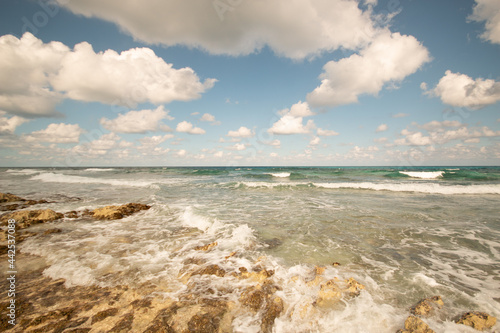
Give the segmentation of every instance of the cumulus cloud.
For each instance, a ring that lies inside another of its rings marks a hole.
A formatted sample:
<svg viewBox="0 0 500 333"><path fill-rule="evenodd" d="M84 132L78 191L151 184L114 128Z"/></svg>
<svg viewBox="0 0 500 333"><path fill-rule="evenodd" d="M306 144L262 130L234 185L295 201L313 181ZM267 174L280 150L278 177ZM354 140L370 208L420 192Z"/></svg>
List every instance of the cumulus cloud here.
<svg viewBox="0 0 500 333"><path fill-rule="evenodd" d="M255 134L253 131L247 128L242 126L238 130L234 131L229 131L227 135L227 136L235 138L249 138L254 136Z"/></svg>
<svg viewBox="0 0 500 333"><path fill-rule="evenodd" d="M171 131L171 129L161 121L165 119L171 120L173 119L164 108L163 106L160 106L154 110L150 110L130 111L125 114L120 114L117 118L110 120L106 118L102 118L100 122L102 126L110 131L118 133L142 133L160 131Z"/></svg>
<svg viewBox="0 0 500 333"><path fill-rule="evenodd" d="M500 82L497 82L491 79L481 79L483 78L474 79L464 74L458 73L454 73L449 70L447 70L435 88L430 90L426 90L426 84L424 87L424 93L433 96L439 97L443 103L454 106L461 107L479 108L496 103L500 100Z"/></svg>
<svg viewBox="0 0 500 333"><path fill-rule="evenodd" d="M382 124L378 126L376 130L376 132L382 132L388 130L388 125L386 124Z"/></svg>
<svg viewBox="0 0 500 333"><path fill-rule="evenodd" d="M199 98L204 91L210 89L217 80L207 79L202 83L191 68L174 69L172 64L167 63L148 48L136 48L118 53L112 50L96 53L89 43L83 42L75 46L73 51L68 53L62 60L62 67L57 76L51 80L55 89L66 92L66 96L72 99L83 101L97 101L108 104L130 105L134 106L139 103L149 102L156 104L168 103L175 100L180 101L187 101Z"/></svg>
<svg viewBox="0 0 500 333"><path fill-rule="evenodd" d="M58 42L44 43L30 33L26 33L19 39L11 35L0 36L0 109L16 115L27 116L54 116L58 115L54 108L61 101L62 95L51 89L49 81L51 76L56 74L60 68L60 63L70 49L63 44Z"/></svg>
<svg viewBox="0 0 500 333"><path fill-rule="evenodd" d="M422 146L427 146L436 144L441 145L452 141L459 140L469 143L475 143L479 142L481 138L488 137L500 137L500 131L495 131L486 126L469 128L467 125L464 125L457 121L432 121L423 125L418 125L416 126L427 131L427 135L420 131L413 131L405 129L401 132L402 138L395 140L395 144L399 145Z"/></svg>
<svg viewBox="0 0 500 333"><path fill-rule="evenodd" d="M85 42L75 45L73 50L59 42L45 43L28 32L20 38L10 35L0 36L0 109L16 115L32 117L55 116L60 115L54 108L64 97L83 101L122 105L132 107L139 103L149 102L157 105L174 101L187 101L199 98L201 94L212 87L217 80L207 78L203 83L191 68L176 69L159 57L150 48L136 48L118 53L112 50L95 53L90 44Z"/></svg>
<svg viewBox="0 0 500 333"><path fill-rule="evenodd" d="M205 113L200 119L200 121L209 122L212 124L210 125L220 125L221 123L221 122L216 120L214 116L208 113Z"/></svg>
<svg viewBox="0 0 500 333"><path fill-rule="evenodd" d="M181 132L191 134L197 134L197 135L206 133L205 130L202 129L198 127L194 127L190 122L184 121L177 125L176 130L177 132Z"/></svg>
<svg viewBox="0 0 500 333"><path fill-rule="evenodd" d="M371 38L377 29L372 19L370 10L363 11L358 6L358 2L353 0L323 0L285 1L275 0L234 1L217 1L195 0L188 2L181 0L160 1L146 0L140 2L111 0L105 2L97 0L78 1L56 0L59 4L75 13L90 17L96 17L113 22L135 38L151 44L162 44L167 46L180 45L199 48L213 54L245 55L258 51L267 45L277 54L296 59L318 54L324 51L332 51L341 47L354 50Z"/></svg>
<svg viewBox="0 0 500 333"><path fill-rule="evenodd" d="M319 137L314 137L314 138L310 140L309 144L310 146L314 146L319 145L319 144L321 140Z"/></svg>
<svg viewBox="0 0 500 333"><path fill-rule="evenodd" d="M13 134L16 128L22 124L28 122L29 120L25 118L17 116L7 117L3 116L7 113L0 111L0 135L5 134Z"/></svg>
<svg viewBox="0 0 500 333"><path fill-rule="evenodd" d="M492 43L500 44L500 2L496 0L475 0L476 4L474 7L473 12L469 19L479 22L485 21L485 30L481 37L486 40Z"/></svg>
<svg viewBox="0 0 500 333"><path fill-rule="evenodd" d="M335 136L339 135L339 133L335 131L331 130L326 130L319 128L317 130L317 135L320 136Z"/></svg>
<svg viewBox="0 0 500 333"><path fill-rule="evenodd" d="M85 131L80 128L78 124L68 124L60 123L58 124L52 123L45 129L33 132L24 138L29 142L39 142L62 143L78 143L80 135Z"/></svg>
<svg viewBox="0 0 500 333"><path fill-rule="evenodd" d="M312 115L313 114L310 110L307 102L300 102L295 104L289 109L285 109L278 112L282 117L276 122L272 126L268 131L269 133L276 134L284 135L295 134L302 134L309 133L315 126L313 120L308 120L304 126L303 121L303 117Z"/></svg>
<svg viewBox="0 0 500 333"><path fill-rule="evenodd" d="M245 145L240 143L237 143L232 146L226 147L227 150L232 150L241 151L246 149L246 146Z"/></svg>
<svg viewBox="0 0 500 333"><path fill-rule="evenodd" d="M414 73L424 64L430 60L429 52L418 40L411 36L385 31L374 38L371 44L356 54L338 61L331 61L324 65L324 72L320 75L321 85L307 95L308 102L313 106L327 106L331 107L358 102L358 97L363 94L376 95L381 91L384 85L399 82L409 75Z"/></svg>

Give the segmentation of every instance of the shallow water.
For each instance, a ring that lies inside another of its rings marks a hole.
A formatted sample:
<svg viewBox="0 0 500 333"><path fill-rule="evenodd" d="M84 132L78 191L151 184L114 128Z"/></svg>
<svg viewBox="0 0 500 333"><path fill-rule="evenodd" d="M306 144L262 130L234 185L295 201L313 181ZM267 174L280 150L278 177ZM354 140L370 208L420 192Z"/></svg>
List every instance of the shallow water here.
<svg viewBox="0 0 500 333"><path fill-rule="evenodd" d="M187 258L198 258L221 267L229 272L245 267L250 270L260 257L260 264L275 271L274 279L283 287L278 293L286 305L284 313L275 321L275 332L392 332L401 328L411 306L424 297L441 295L446 303L440 320L429 319L428 323L435 331L468 332L468 328L455 325L450 319L464 311L477 310L500 316L500 168L480 168L447 167L413 169L391 168L158 168L4 169L0 171L0 190L31 199L46 199L55 202L38 206L62 212L135 202L151 204L151 209L118 221L71 220L56 223L63 233L27 239L19 248L24 252L42 256L49 265L43 273L50 278L66 278L66 285L137 286L149 281L155 284L159 295L175 298L187 288L180 277ZM299 309L312 302L318 293L318 288L293 279L300 275L306 281L317 264L326 266L325 279L353 277L367 288L358 296L326 311L305 310L304 315L297 315ZM245 283L230 276L210 278L200 275L197 279L200 294L210 287L215 289L230 286L237 290ZM233 323L234 332L259 332L255 314L240 315ZM194 248L217 241L217 245L212 251L200 252ZM48 229L50 225L37 225L32 228ZM224 259L236 250L237 255Z"/></svg>

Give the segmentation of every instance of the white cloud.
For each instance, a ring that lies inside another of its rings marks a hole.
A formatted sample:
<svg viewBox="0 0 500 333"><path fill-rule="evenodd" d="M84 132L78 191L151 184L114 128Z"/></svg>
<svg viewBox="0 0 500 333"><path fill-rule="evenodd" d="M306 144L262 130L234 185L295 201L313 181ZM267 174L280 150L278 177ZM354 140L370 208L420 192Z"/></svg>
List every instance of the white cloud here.
<svg viewBox="0 0 500 333"><path fill-rule="evenodd" d="M364 94L377 95L385 85L399 82L409 75L417 71L422 65L430 60L429 51L413 37L387 31L378 35L368 47L355 54L337 61L331 61L324 65L324 71L321 75L322 83L315 90L307 95L308 102L313 106L336 106L358 102L358 97Z"/></svg>
<svg viewBox="0 0 500 333"><path fill-rule="evenodd" d="M222 151L218 151L214 153L213 156L217 158L220 158L224 156L224 152Z"/></svg>
<svg viewBox="0 0 500 333"><path fill-rule="evenodd" d="M302 134L309 133L315 126L313 120L308 120L305 126L303 123L303 117L313 115L309 108L307 102L300 102L295 104L289 109L285 109L278 112L282 117L276 122L273 125L268 131L270 133L283 135L296 134Z"/></svg>
<svg viewBox="0 0 500 333"><path fill-rule="evenodd" d="M382 132L388 130L388 125L386 124L382 124L378 126L376 130L376 132Z"/></svg>
<svg viewBox="0 0 500 333"><path fill-rule="evenodd" d="M54 108L61 100L61 95L50 89L49 77L58 73L62 59L69 51L68 47L58 42L53 42L45 44L30 33L26 33L19 39L11 35L0 36L0 109L16 115L27 116L54 116L58 115Z"/></svg>
<svg viewBox="0 0 500 333"><path fill-rule="evenodd" d="M439 97L443 103L454 106L461 107L479 108L496 103L500 100L500 82L497 82L491 79L485 79L479 78L475 80L464 74L458 73L454 73L449 70L448 69L435 88L424 92L427 94Z"/></svg>
<svg viewBox="0 0 500 333"><path fill-rule="evenodd" d="M399 113L392 116L394 118L401 118L410 116L410 114L404 113Z"/></svg>
<svg viewBox="0 0 500 333"><path fill-rule="evenodd" d="M245 55L256 52L267 45L277 54L297 59L340 48L355 49L372 37L376 30L369 10L364 11L359 8L356 0L330 0L284 1L277 0L233 1L216 1L196 0L188 2L181 0L159 1L151 0L125 2L117 0L100 1L96 0L78 1L56 0L59 4L75 13L90 17L96 17L113 22L137 39L153 44L162 44L167 46L180 45L199 48L213 54Z"/></svg>
<svg viewBox="0 0 500 333"><path fill-rule="evenodd" d="M306 117L314 115L314 114L310 109L309 104L306 102L299 101L299 102L293 105L290 109L291 110L285 109L280 111L280 115L289 114L295 117Z"/></svg>
<svg viewBox="0 0 500 333"><path fill-rule="evenodd" d="M200 121L209 122L212 124L210 125L220 125L221 123L221 122L216 120L214 116L208 113L205 113L200 119Z"/></svg>
<svg viewBox="0 0 500 333"><path fill-rule="evenodd" d="M432 121L423 125L417 125L418 127L426 130L429 134L425 135L419 131L412 131L405 129L401 131L402 138L395 140L395 144L400 145L410 145L417 146L432 145L436 144L441 145L452 141L459 140L469 143L475 143L479 142L478 139L485 137L500 137L500 131L495 131L486 126L470 128L457 121L444 121L440 122L436 121ZM456 129L447 129L454 127Z"/></svg>
<svg viewBox="0 0 500 333"><path fill-rule="evenodd" d="M191 68L174 69L172 64L167 63L148 48L135 48L118 53L112 50L96 53L87 41L76 45L73 50L59 42L44 43L39 39L27 32L19 39L11 35L0 36L0 109L16 115L37 117L60 115L54 108L64 97L76 100L121 105L132 107L139 103L148 102L158 105L176 100L187 101L199 98L201 94L212 87L217 80L207 78L203 83Z"/></svg>
<svg viewBox="0 0 500 333"><path fill-rule="evenodd" d="M112 120L102 118L100 122L102 126L110 131L118 133L142 133L160 131L171 131L171 129L166 125L162 123L163 118L171 120L174 119L168 115L168 111L165 110L163 106L160 106L154 110L150 110L130 111L125 114L121 114L116 118Z"/></svg>
<svg viewBox="0 0 500 333"><path fill-rule="evenodd" d="M195 127L190 123L186 121L183 121L177 125L176 130L178 132L182 132L190 134L194 134L198 135L207 133L202 129L198 127Z"/></svg>
<svg viewBox="0 0 500 333"><path fill-rule="evenodd" d="M232 150L241 151L246 149L246 148L245 144L237 143L236 144L232 146L226 147L227 150Z"/></svg>
<svg viewBox="0 0 500 333"><path fill-rule="evenodd" d="M316 138L311 139L309 143L309 145L314 146L319 145L319 144L321 140L319 137L314 137Z"/></svg>
<svg viewBox="0 0 500 333"><path fill-rule="evenodd" d="M17 116L8 117L4 117L5 113L5 112L0 111L0 135L5 134L13 134L16 128L22 124L27 122L29 121L28 119Z"/></svg>
<svg viewBox="0 0 500 333"><path fill-rule="evenodd" d="M422 125L418 127L428 130L426 131L433 131L441 129L447 127L458 127L462 125L463 124L458 121L451 121L447 120L443 121L437 121L435 120Z"/></svg>
<svg viewBox="0 0 500 333"><path fill-rule="evenodd" d="M430 145L433 143L432 139L428 136L424 136L422 132L417 132L409 133L407 132L401 133L406 136L403 138L395 140L396 145L406 145L417 146Z"/></svg>
<svg viewBox="0 0 500 333"><path fill-rule="evenodd" d="M143 147L147 147L156 146L160 144L169 139L173 138L175 136L172 134L168 134L161 136L161 135L149 137L144 137L139 139L139 141Z"/></svg>
<svg viewBox="0 0 500 333"><path fill-rule="evenodd" d="M237 138L249 138L254 136L255 134L253 131L247 128L242 126L238 130L234 131L229 131L227 135L227 136Z"/></svg>
<svg viewBox="0 0 500 333"><path fill-rule="evenodd" d="M60 91L65 91L67 97L77 100L86 101L97 101L108 104L115 104L133 106L139 103L149 102L155 104L168 103L175 100L180 101L187 101L199 98L200 94L211 88L216 80L208 79L202 83L191 68L174 69L172 64L167 63L148 48L136 48L118 53L112 50L96 53L89 43L84 42L74 46L74 51L67 54L62 60L62 67L57 76L51 81L54 88Z"/></svg>
<svg viewBox="0 0 500 333"><path fill-rule="evenodd" d="M28 142L39 142L62 143L78 143L80 135L85 131L80 128L78 124L68 124L60 123L58 124L52 123L45 129L33 132L25 137Z"/></svg>
<svg viewBox="0 0 500 333"><path fill-rule="evenodd" d="M497 0L475 0L476 4L474 7L473 12L469 19L480 22L485 21L485 30L481 37L486 40L490 41L492 43L500 44L500 2Z"/></svg>
<svg viewBox="0 0 500 333"><path fill-rule="evenodd" d="M210 122L214 122L215 120L215 116L212 115L208 113L206 113L199 119L202 121Z"/></svg>
<svg viewBox="0 0 500 333"><path fill-rule="evenodd" d="M186 156L187 155L187 151L183 149L182 149L177 152L177 156L182 157Z"/></svg>
<svg viewBox="0 0 500 333"><path fill-rule="evenodd" d="M335 131L331 130L326 130L319 128L317 130L317 135L320 136L335 136L339 135L339 133Z"/></svg>

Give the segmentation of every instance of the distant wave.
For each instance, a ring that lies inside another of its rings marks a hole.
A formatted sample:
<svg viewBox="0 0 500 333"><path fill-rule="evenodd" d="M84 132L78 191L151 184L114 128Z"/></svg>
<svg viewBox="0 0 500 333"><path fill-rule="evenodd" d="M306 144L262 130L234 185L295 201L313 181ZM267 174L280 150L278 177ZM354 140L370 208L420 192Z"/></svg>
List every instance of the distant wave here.
<svg viewBox="0 0 500 333"><path fill-rule="evenodd" d="M444 185L433 183L399 183L395 184L387 183L379 183L364 182L360 183L321 183L313 184L314 186L322 188L339 189L345 188L375 190L383 190L399 192L416 192L434 194L500 194L500 185Z"/></svg>
<svg viewBox="0 0 500 333"><path fill-rule="evenodd" d="M113 171L116 169L112 168L88 168L83 171L94 172L98 172L109 171Z"/></svg>
<svg viewBox="0 0 500 333"><path fill-rule="evenodd" d="M288 172L281 172L277 173L265 173L274 177L281 178L286 178L290 177L291 174Z"/></svg>
<svg viewBox="0 0 500 333"><path fill-rule="evenodd" d="M275 188L312 187L328 189L357 189L381 191L404 192L415 192L433 194L442 194L446 195L461 194L500 194L500 185L493 184L487 185L444 185L433 183L384 183L362 182L315 183L279 183L257 182L239 182L235 187L262 188Z"/></svg>
<svg viewBox="0 0 500 333"><path fill-rule="evenodd" d="M413 178L428 179L434 179L442 177L445 172L446 171L427 171L411 172L399 171L400 173L408 176Z"/></svg>
<svg viewBox="0 0 500 333"><path fill-rule="evenodd" d="M44 173L32 177L31 180L39 180L45 182L67 183L94 184L105 184L115 186L145 187L156 186L153 182L147 181L120 180L116 179L106 179L85 177L51 173Z"/></svg>
<svg viewBox="0 0 500 333"><path fill-rule="evenodd" d="M35 169L9 169L5 171L8 173L18 174L29 175L34 174L42 172L42 171Z"/></svg>

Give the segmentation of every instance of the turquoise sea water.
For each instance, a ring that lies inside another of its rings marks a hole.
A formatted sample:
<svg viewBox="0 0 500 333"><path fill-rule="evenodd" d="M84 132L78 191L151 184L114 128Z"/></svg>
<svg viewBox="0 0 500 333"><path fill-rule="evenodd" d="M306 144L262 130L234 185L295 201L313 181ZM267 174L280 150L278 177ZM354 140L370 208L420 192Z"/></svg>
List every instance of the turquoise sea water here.
<svg viewBox="0 0 500 333"><path fill-rule="evenodd" d="M151 209L120 221L66 220L56 223L64 232L43 238L31 238L21 244L20 250L44 257L49 265L43 274L55 278L65 278L67 285L108 285L127 284L133 287L149 280L158 286L158 291L172 298L186 288L178 277L184 260L196 255L227 269L250 266L264 256L266 266L275 270L275 277L284 288L280 292L287 309L275 323L275 332L393 332L401 328L411 306L424 297L441 295L446 303L440 320L428 319L433 330L444 332L469 332L469 328L459 327L451 322L454 316L464 311L477 310L500 316L500 167L431 167L411 168L389 167L325 167L317 168L258 167L198 168L136 168L0 169L0 192L9 192L32 199L45 199L53 202L39 206L61 212L96 208L108 205L138 202L152 205ZM327 277L353 278L367 286L360 296L326 312L297 316L292 313L318 295L316 289L290 282L297 275L307 279L315 265L325 265ZM235 333L259 331L252 314L247 314L233 324ZM216 241L219 245L212 251L201 254L193 248ZM198 283L236 285L235 281L224 277ZM235 250L237 255L229 260L223 259ZM340 262L341 266L333 267L332 262Z"/></svg>

